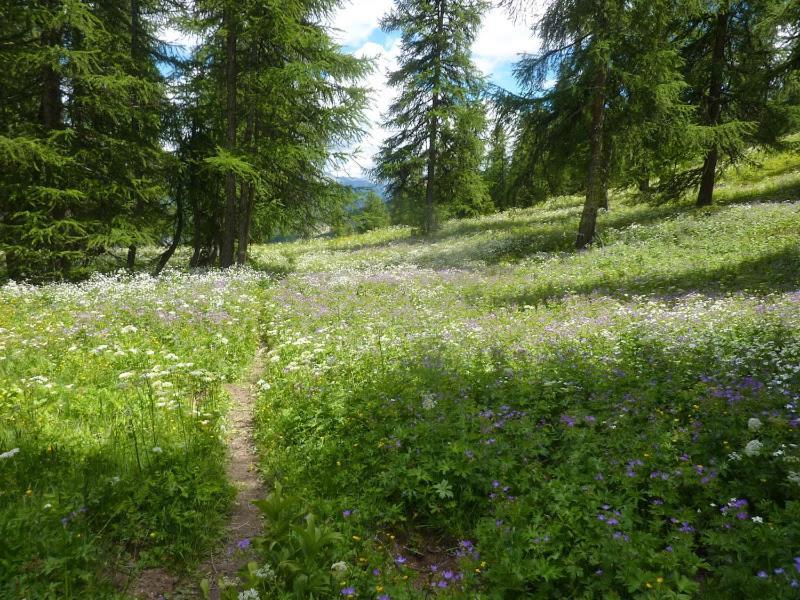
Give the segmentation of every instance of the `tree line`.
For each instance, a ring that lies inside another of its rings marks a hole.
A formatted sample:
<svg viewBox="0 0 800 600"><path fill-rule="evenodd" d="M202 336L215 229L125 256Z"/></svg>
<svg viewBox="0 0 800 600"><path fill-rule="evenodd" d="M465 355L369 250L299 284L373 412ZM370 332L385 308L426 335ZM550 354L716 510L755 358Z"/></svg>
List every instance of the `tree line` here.
<svg viewBox="0 0 800 600"><path fill-rule="evenodd" d="M2 0L0 26L0 245L10 278L38 280L79 277L91 270L98 255L116 255L130 270L136 267L137 249L150 244L167 245L153 270L159 272L181 242L193 245L191 266L229 266L246 262L249 243L286 227L315 222L350 197L328 174L342 156L336 151L359 137L368 93L359 83L372 65L346 53L333 42L325 22L340 3L332 0L200 0L183 3L179 0ZM176 26L196 40L191 49L173 48L159 40L159 28Z"/></svg>
<svg viewBox="0 0 800 600"><path fill-rule="evenodd" d="M340 0L31 0L0 0L0 245L9 278L39 280L80 277L92 270L98 257L112 256L133 271L141 261L140 248L156 244L164 249L151 269L159 273L181 243L192 246L191 267L230 266L247 262L249 244L285 230L302 231L322 222L341 224L352 194L331 176L345 149L361 137L370 92L362 85L372 63L346 53L333 40L327 23ZM489 86L471 59L471 47L489 5L485 0L397 0L380 25L401 35L399 66L387 79L397 93L384 122L391 133L379 149L372 175L385 186L394 222L417 225L424 234L435 232L442 220L532 204L552 194L583 193L586 199L576 244L580 249L594 241L598 210L608 207L608 189L635 186L644 194L669 200L695 189L699 206L711 205L717 173L755 146L776 146L800 125L800 6L792 0L718 1L688 0L549 0L538 17L532 0L500 0L510 14L533 21L531 45L540 51L522 56L514 68L519 90L513 92ZM158 31L169 24L193 38L191 49L177 49L160 41ZM373 197L370 215L349 229L385 221Z"/></svg>
<svg viewBox="0 0 800 600"><path fill-rule="evenodd" d="M711 206L717 174L726 166L743 159L750 147L779 147L787 134L800 130L800 9L796 0L548 0L541 15L533 16L541 3L528 0L501 0L514 17L531 19L541 50L521 57L514 70L519 92L489 87L479 76L468 51L489 4L480 0L399 0L383 27L403 32L400 66L389 81L400 90L385 125L398 132L385 141L377 158L376 176L386 182L393 199L396 216L419 224L426 233L436 228L436 213L451 217L531 205L553 194L586 194L576 244L581 249L594 241L598 211L608 208L608 189L634 186L651 198L670 201L695 189L697 206ZM487 133L486 118L490 112L495 118Z"/></svg>

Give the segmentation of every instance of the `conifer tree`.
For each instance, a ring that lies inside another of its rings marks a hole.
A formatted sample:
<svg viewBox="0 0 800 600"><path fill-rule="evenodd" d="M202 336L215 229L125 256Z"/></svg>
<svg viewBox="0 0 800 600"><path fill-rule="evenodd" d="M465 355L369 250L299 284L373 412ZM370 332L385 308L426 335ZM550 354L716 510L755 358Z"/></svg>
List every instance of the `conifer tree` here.
<svg viewBox="0 0 800 600"><path fill-rule="evenodd" d="M399 207L407 207L402 212L422 213L421 224L424 233L436 231L438 206L452 196L458 205L457 213L485 210L487 196L485 186L479 177L472 177L477 171L456 170L459 164L477 169L481 161L480 131L477 125L484 118L479 96L483 83L470 57L470 48L486 6L482 0L398 0L394 8L382 21L383 30L402 32L400 67L389 76L389 84L399 89L399 95L390 108L386 126L396 132L384 142L377 157L375 175L386 184L397 214Z"/></svg>
<svg viewBox="0 0 800 600"><path fill-rule="evenodd" d="M0 244L5 252L8 275L14 278L50 279L76 275L88 268L91 257L114 248L152 240L154 235L129 218L137 198L161 198L161 151L156 135L132 137L130 125L138 121L149 132L158 131L157 108L163 97L163 87L152 77L143 77L133 71L129 45L123 62L114 32L113 4L76 1L42 0L26 3L3 2L0 30L0 200Z"/></svg>
<svg viewBox="0 0 800 600"><path fill-rule="evenodd" d="M712 202L715 183L721 158L736 161L750 144L773 144L791 126L791 121L780 118L785 100L781 92L781 79L775 76L780 60L777 50L783 23L773 16L789 13L792 0L759 0L744 2L728 0L721 0L703 4L700 12L688 22L680 37L685 65L685 77L689 87L686 98L697 108L698 122L705 127L703 168L695 171L699 184L697 206L709 206Z"/></svg>
<svg viewBox="0 0 800 600"><path fill-rule="evenodd" d="M687 112L679 97L682 90L680 63L669 38L670 26L682 7L681 3L610 0L552 0L536 28L543 41L542 52L522 59L515 72L524 90L523 98L512 102L522 109L525 139L539 147L526 149L527 160L535 165L544 162L562 172L578 163L585 174L586 198L575 246L582 248L591 243L595 236L598 211L607 207L608 187L613 178L623 172L626 155L618 150L628 146L614 141L659 135L659 131L646 125L657 115L666 122L684 118ZM658 147L656 139L645 140L645 146ZM544 85L554 74L557 79L553 86ZM512 6L521 7L525 4L510 2Z"/></svg>
<svg viewBox="0 0 800 600"><path fill-rule="evenodd" d="M483 176L491 199L495 207L501 210L509 208L508 194L510 161L509 152L509 142L506 127L502 120L498 119L493 126L486 158L486 165Z"/></svg>
<svg viewBox="0 0 800 600"><path fill-rule="evenodd" d="M329 164L343 158L334 150L359 136L367 93L358 83L371 67L367 61L345 54L332 40L323 23L326 16L339 4L335 1L275 0L230 3L197 2L197 28L206 41L197 49L192 78L195 91L193 130L207 141L195 136L193 146L206 146L206 155L196 167L213 180L224 180L224 206L195 210L195 256L215 258L218 251L222 268L245 261L254 223L265 237L283 227L316 221L322 218L326 205L343 201L346 191L328 176ZM202 193L186 204L195 206L209 199ZM213 109L220 104L225 107L224 115ZM198 238L203 229L207 232L203 243ZM215 150L209 152L209 141Z"/></svg>

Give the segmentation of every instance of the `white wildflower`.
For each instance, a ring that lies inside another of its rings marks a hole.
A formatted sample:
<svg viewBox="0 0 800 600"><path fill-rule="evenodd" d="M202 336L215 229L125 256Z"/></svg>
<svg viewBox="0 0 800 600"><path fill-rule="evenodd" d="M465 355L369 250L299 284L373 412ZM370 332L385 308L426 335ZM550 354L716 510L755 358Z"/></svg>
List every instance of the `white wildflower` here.
<svg viewBox="0 0 800 600"><path fill-rule="evenodd" d="M269 564L265 564L257 570L255 572L255 576L260 579L269 580L273 580L275 577L275 572Z"/></svg>
<svg viewBox="0 0 800 600"><path fill-rule="evenodd" d="M748 442L744 449L744 453L748 456L752 457L758 455L763 447L763 444L759 440L755 439Z"/></svg>
<svg viewBox="0 0 800 600"><path fill-rule="evenodd" d="M424 394L422 398L422 405L423 409L428 410L435 408L437 404L437 400L435 398L434 394Z"/></svg>
<svg viewBox="0 0 800 600"><path fill-rule="evenodd" d="M154 446L151 451L154 453L159 454L163 453L163 452L162 448L158 446Z"/></svg>
<svg viewBox="0 0 800 600"><path fill-rule="evenodd" d="M44 510L50 510L52 508L52 504L50 503L46 503L43 507Z"/></svg>
<svg viewBox="0 0 800 600"><path fill-rule="evenodd" d="M748 429L751 431L758 431L762 426L762 422L757 418L750 418L748 421Z"/></svg>
<svg viewBox="0 0 800 600"><path fill-rule="evenodd" d="M339 573L343 573L347 571L348 567L347 563L343 561L338 561L340 562L333 563L331 567L331 570L336 572Z"/></svg>
<svg viewBox="0 0 800 600"><path fill-rule="evenodd" d="M123 372L118 375L118 379L121 380L125 380L130 378L134 376L136 374L132 372Z"/></svg>
<svg viewBox="0 0 800 600"><path fill-rule="evenodd" d="M8 451L1 454L0 455L0 459L7 459L12 458L20 452L20 448L15 448L13 449Z"/></svg>
<svg viewBox="0 0 800 600"><path fill-rule="evenodd" d="M257 590L251 587L250 589L240 592L238 596L238 600L259 600L260 596Z"/></svg>
<svg viewBox="0 0 800 600"><path fill-rule="evenodd" d="M751 518L753 522L759 524L763 524L763 518L759 516L755 516Z"/></svg>
<svg viewBox="0 0 800 600"><path fill-rule="evenodd" d="M789 482L795 484L800 485L800 473L795 471L790 471L787 478Z"/></svg>
<svg viewBox="0 0 800 600"><path fill-rule="evenodd" d="M731 461L740 461L742 458L740 454L736 452L733 452L728 455L728 459Z"/></svg>
<svg viewBox="0 0 800 600"><path fill-rule="evenodd" d="M226 588L235 587L239 585L242 581L237 577L233 577L223 576L219 581L220 588Z"/></svg>
<svg viewBox="0 0 800 600"><path fill-rule="evenodd" d="M121 329L122 334L136 333L138 330L137 326L131 325L127 325Z"/></svg>

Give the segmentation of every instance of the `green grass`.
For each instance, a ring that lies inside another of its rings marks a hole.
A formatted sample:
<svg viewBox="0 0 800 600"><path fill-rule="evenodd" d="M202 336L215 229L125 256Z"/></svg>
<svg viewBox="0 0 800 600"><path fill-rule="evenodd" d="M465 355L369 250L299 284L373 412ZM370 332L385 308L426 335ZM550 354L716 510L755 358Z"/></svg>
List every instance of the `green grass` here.
<svg viewBox="0 0 800 600"><path fill-rule="evenodd" d="M97 278L80 285L57 284L43 287L7 286L0 290L0 450L6 454L0 461L0 598L101 598L117 594L111 578L150 565L186 570L217 543L232 494L224 472L223 418L227 402L220 384L235 377L250 360L257 344L257 276L243 274L209 276L172 275L160 281L147 278Z"/></svg>
<svg viewBox="0 0 800 600"><path fill-rule="evenodd" d="M432 239L416 238L409 229L395 228L353 237L257 247L258 264L287 276L268 289L263 329L270 348L258 419L264 476L280 485L263 505L268 531L256 544L264 558L228 596L252 587L268 598L359 596L401 598L667 598L796 597L795 557L800 556L800 471L798 403L800 348L800 196L797 191L800 175L777 164L763 179L750 175L720 190L715 208L699 210L687 205L650 206L618 193L600 223L601 242L585 253L571 249L582 200L562 197L532 209L449 223ZM257 577L255 568L267 564L270 577Z"/></svg>
<svg viewBox="0 0 800 600"><path fill-rule="evenodd" d="M600 215L598 244L583 253L572 249L583 199L559 197L531 209L448 223L431 239L400 226L354 236L255 246L253 266L270 274L169 274L165 279L100 277L81 284L0 287L0 598L123 598L114 576L155 565L186 573L218 542L232 495L223 470L226 400L221 384L239 377L261 339L268 343L267 368L259 392L256 435L271 495L261 503L267 533L252 543L262 558L224 591L227 599L254 588L262 598L334 598L353 593L363 598L668 598L795 597L800 538L799 372L800 352L800 156L785 154L754 157L762 164L726 173L712 208L699 210L687 203L650 205L627 192L612 194L611 211Z"/></svg>

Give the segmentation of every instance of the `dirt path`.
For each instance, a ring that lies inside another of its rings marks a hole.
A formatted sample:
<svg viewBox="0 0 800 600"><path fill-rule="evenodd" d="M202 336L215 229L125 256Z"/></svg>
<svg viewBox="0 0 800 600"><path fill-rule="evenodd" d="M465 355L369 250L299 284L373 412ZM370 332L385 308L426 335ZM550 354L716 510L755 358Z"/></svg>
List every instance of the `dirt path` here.
<svg viewBox="0 0 800 600"><path fill-rule="evenodd" d="M200 580L207 579L211 585L211 599L219 599L218 580L223 577L232 578L252 558L247 548L250 539L261 534L261 516L251 501L265 497L265 492L257 471L258 458L254 441L254 407L257 393L255 386L264 370L261 350L258 350L247 378L242 382L224 386L232 398L228 417L230 425L228 441L228 460L226 471L228 479L238 492L226 529L223 546L215 550L208 559L199 569L195 580L182 585L178 578L158 569L145 570L128 592L135 598L143 600L154 600L174 594L184 599L193 595L189 590L196 589Z"/></svg>

